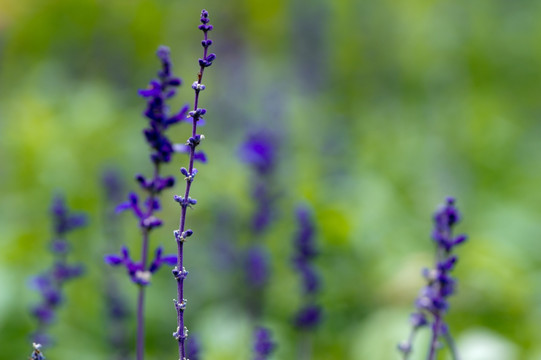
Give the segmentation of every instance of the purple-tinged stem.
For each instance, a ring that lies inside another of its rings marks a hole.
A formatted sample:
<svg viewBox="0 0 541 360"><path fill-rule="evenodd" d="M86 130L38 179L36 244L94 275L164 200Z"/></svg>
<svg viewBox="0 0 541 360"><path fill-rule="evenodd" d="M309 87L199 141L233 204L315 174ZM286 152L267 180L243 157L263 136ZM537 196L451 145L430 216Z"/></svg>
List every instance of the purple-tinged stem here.
<svg viewBox="0 0 541 360"><path fill-rule="evenodd" d="M137 360L143 360L144 356L144 325L145 327L144 318L144 308L145 290L145 286L141 285L140 284L139 289L137 309L137 357L136 355ZM148 254L149 233L148 229L143 229L142 263L142 268L146 270L146 266ZM150 215L152 212L150 210Z"/></svg>
<svg viewBox="0 0 541 360"><path fill-rule="evenodd" d="M136 360L144 360L144 345L145 340L144 335L144 329L145 325L144 318L145 285L139 285L139 289L137 309L137 339ZM150 230L147 228L143 228L142 231L143 242L142 247L141 263L143 271L146 271L148 258L149 238L149 234ZM154 166L154 174L153 182L155 183L160 179L159 165L155 161ZM152 204L156 195L156 191L153 188L149 193L150 204ZM153 216L154 210L154 206L149 206L146 218Z"/></svg>
<svg viewBox="0 0 541 360"><path fill-rule="evenodd" d="M434 322L432 328L433 326L432 337L430 342L430 346L429 353L427 359L428 360L434 360L435 358L438 345L439 331L441 319L441 318L438 312L434 313Z"/></svg>
<svg viewBox="0 0 541 360"><path fill-rule="evenodd" d="M177 312L177 331L174 336L178 339L180 360L184 360L186 356L186 352L185 343L187 335L187 330L184 324L184 312L186 301L184 298L184 292L183 285L186 274L183 265L183 248L184 240L177 241L178 258L177 269L182 276L176 276L177 282L177 293L178 299L175 305ZM182 239L185 231L186 217L191 186L193 179L195 152L196 145L190 146L188 175L186 178L186 186L184 196L184 203L181 204L181 212L178 231ZM193 86L195 93L193 109L194 114L198 111L199 95L201 88L204 68L211 65L205 63L208 55L208 31L213 27L209 26L206 30L202 29L204 33L204 44L203 62L200 61L200 68L196 82L197 86ZM199 114L192 116L192 138L196 138L197 134L197 121L201 118ZM203 9L201 21L205 27L208 22L208 12Z"/></svg>

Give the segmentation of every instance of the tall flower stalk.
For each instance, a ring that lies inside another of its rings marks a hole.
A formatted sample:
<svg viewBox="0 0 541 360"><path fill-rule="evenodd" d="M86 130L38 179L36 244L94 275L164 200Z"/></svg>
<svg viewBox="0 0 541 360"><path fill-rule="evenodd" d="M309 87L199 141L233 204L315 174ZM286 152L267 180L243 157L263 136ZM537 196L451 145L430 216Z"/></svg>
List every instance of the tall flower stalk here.
<svg viewBox="0 0 541 360"><path fill-rule="evenodd" d="M457 256L452 254L453 248L467 240L466 235L453 236L453 228L460 220L460 214L454 204L454 198L447 198L445 204L434 214L434 228L432 234L436 247L436 259L434 269L423 269L423 275L427 281L427 285L422 289L415 303L417 311L412 314L410 318L412 329L407 340L397 345L405 360L409 359L412 349L412 344L417 330L423 327L430 326L432 333L427 358L429 360L434 360L440 347L440 342L443 338L450 349L453 359L457 360L458 356L447 324L444 317L448 310L449 306L447 298L455 293L456 281L450 274L457 262Z"/></svg>
<svg viewBox="0 0 541 360"><path fill-rule="evenodd" d="M253 180L252 191L255 207L251 220L251 243L244 255L244 272L249 291L248 306L254 319L258 320L263 311L264 291L270 276L270 254L263 242L263 236L271 224L274 216L274 204L277 197L272 188L274 181L273 177L276 168L278 148L278 136L268 129L259 129L248 134L247 138L241 147L239 153L241 160L249 166L253 173Z"/></svg>
<svg viewBox="0 0 541 360"><path fill-rule="evenodd" d="M36 343L46 346L52 343L51 337L47 334L47 330L50 324L54 321L58 307L63 303L64 299L63 287L67 281L82 275L84 269L82 265L78 264L70 264L67 258L70 251L70 245L66 238L67 234L76 229L82 227L86 224L86 216L83 214L72 214L67 207L63 196L57 195L53 200L51 211L53 218L53 236L50 245L50 249L53 254L55 259L52 267L41 274L31 279L31 286L40 292L42 299L40 303L32 308L32 314L38 321L37 329L32 335L32 340Z"/></svg>
<svg viewBox="0 0 541 360"><path fill-rule="evenodd" d="M174 200L180 204L181 208L179 227L174 233L177 244L178 258L177 263L172 272L177 284L177 299L174 303L177 314L177 328L173 335L178 342L180 360L186 359L186 348L185 344L188 334L188 330L184 322L184 313L187 301L184 297L184 281L188 273L183 265L183 247L185 240L194 233L191 229L185 230L187 208L191 207L198 202L194 199L190 198L190 192L197 170L194 166L194 162L198 156L196 149L205 136L197 133L197 125L203 120L202 116L206 113L206 109L199 107L199 95L205 88L202 81L205 68L210 67L217 55L207 52L213 41L208 38L208 32L212 30L213 26L209 24L209 14L206 10L202 10L200 20L201 24L198 28L204 33L204 38L201 43L204 50L203 57L199 59L200 70L197 76L197 80L193 83L192 87L195 93L193 109L189 112L189 116L192 120L192 133L186 144L189 155L189 164L188 169L182 167L180 171L185 177L186 184L185 189L184 196L175 195Z"/></svg>
<svg viewBox="0 0 541 360"><path fill-rule="evenodd" d="M139 91L139 95L147 99L147 107L143 114L149 120L149 125L143 132L145 138L151 149L150 159L153 166L153 173L151 178L147 178L141 174L136 175L136 179L146 196L144 202L140 204L138 195L133 192L129 194L129 200L117 206L117 211L131 210L139 221L142 238L141 260L136 262L131 259L128 248L123 245L120 255L113 254L105 256L105 261L109 264L115 266L123 265L126 269L130 278L139 288L137 304L137 360L142 360L144 356L144 314L145 292L146 287L150 282L151 276L164 264L173 265L177 263L177 255L163 255L162 247L156 248L153 262L149 262L149 237L152 230L162 225L162 221L154 215L161 207L159 197L162 191L173 186L175 182L175 178L171 176L163 177L160 173L161 165L170 162L172 155L177 150L177 146L171 143L165 133L169 126L185 120L188 107L184 106L176 113L171 115L166 101L175 95L176 89L181 83L181 79L173 75L169 47L162 46L157 50L157 55L161 62L162 67L158 74L158 78L150 82L148 88Z"/></svg>
<svg viewBox="0 0 541 360"><path fill-rule="evenodd" d="M111 351L114 351L116 360L128 360L130 351L128 343L128 325L127 321L131 314L125 297L118 285L118 279L110 274L104 274L104 295L107 314L107 332L105 335L110 346ZM107 240L107 251L112 251L118 247L122 241L123 235L115 214L115 207L121 202L125 195L123 180L119 172L112 169L107 169L102 176L102 183L105 195L105 205L103 221L104 236ZM104 272L109 269L104 269Z"/></svg>

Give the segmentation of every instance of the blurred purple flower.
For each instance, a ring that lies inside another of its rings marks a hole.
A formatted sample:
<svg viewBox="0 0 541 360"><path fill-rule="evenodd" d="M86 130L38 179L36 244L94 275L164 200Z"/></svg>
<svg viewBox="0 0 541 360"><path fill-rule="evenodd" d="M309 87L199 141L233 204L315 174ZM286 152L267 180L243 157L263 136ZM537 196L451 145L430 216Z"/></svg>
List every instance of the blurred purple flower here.
<svg viewBox="0 0 541 360"><path fill-rule="evenodd" d="M265 286L268 281L269 275L269 255L267 251L264 247L260 246L254 245L248 251L245 258L246 259L245 268L245 273L247 277L247 280L252 287L259 288Z"/></svg>
<svg viewBox="0 0 541 360"><path fill-rule="evenodd" d="M278 150L278 140L276 135L268 130L261 129L250 133L245 141L239 149L239 155L242 161L253 167L259 174L264 175L272 172L275 168Z"/></svg>
<svg viewBox="0 0 541 360"><path fill-rule="evenodd" d="M449 307L447 298L455 292L456 281L450 274L457 261L457 257L451 253L454 247L466 241L466 235L453 236L453 228L460 220L461 216L454 204L455 200L449 197L444 205L437 210L434 216L434 228L431 236L436 245L437 256L434 269L424 269L423 274L428 284L422 288L418 297L415 301L417 311L412 314L410 319L412 330L408 340L398 345L398 349L402 352L404 359L408 359L411 352L414 335L419 328L430 325L432 332L428 356L428 360L434 360L439 346L439 338L444 337L447 342L452 353L456 353L448 327L443 318Z"/></svg>
<svg viewBox="0 0 541 360"><path fill-rule="evenodd" d="M81 276L84 271L83 265L78 264L72 265L67 262L67 257L70 247L65 237L67 233L83 226L86 224L86 216L82 214L71 214L65 203L64 196L58 195L54 197L51 211L53 218L53 227L54 233L50 245L50 249L55 258L54 263L51 268L36 276L30 279L29 286L40 293L42 298L40 303L32 307L31 312L38 322L37 329L31 336L34 342L45 345L50 345L52 341L46 332L50 324L55 321L57 308L62 304L64 299L63 290L63 285L69 280Z"/></svg>
<svg viewBox="0 0 541 360"><path fill-rule="evenodd" d="M267 359L270 354L275 350L276 344L272 341L271 336L271 331L263 327L259 327L255 329L254 338L255 336L254 349L255 355L254 360L263 360Z"/></svg>
<svg viewBox="0 0 541 360"><path fill-rule="evenodd" d="M312 304L309 304L299 310L295 316L294 322L295 326L301 329L310 329L315 327L321 322L322 311L320 306Z"/></svg>

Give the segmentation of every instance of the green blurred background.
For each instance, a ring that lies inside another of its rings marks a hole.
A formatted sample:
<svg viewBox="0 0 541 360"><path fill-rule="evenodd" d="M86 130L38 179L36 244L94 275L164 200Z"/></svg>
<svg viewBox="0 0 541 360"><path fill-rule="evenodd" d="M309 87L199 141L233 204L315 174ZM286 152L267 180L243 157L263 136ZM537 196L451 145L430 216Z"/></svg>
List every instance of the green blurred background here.
<svg viewBox="0 0 541 360"><path fill-rule="evenodd" d="M250 193L251 173L238 159L238 148L248 130L263 125L282 133L281 157L275 184L282 191L277 220L265 240L273 255L273 281L267 291L264 324L271 328L279 345L272 359L295 359L297 336L288 323L300 303L299 278L289 265L295 231L294 206L301 200L314 206L321 256L316 260L324 281L320 301L326 311L323 324L313 334L314 360L354 359L359 360L399 359L395 345L407 336L413 301L423 283L419 269L432 264L431 214L447 195L454 195L465 218L458 230L469 234L471 240L458 250L460 260L455 275L461 280L447 319L465 360L541 359L541 252L539 224L541 217L541 158L538 153L541 130L541 1L395 0L364 1L284 0L175 1L159 0L0 0L0 359L22 359L31 352L27 336L36 326L28 311L39 295L27 287L28 277L49 267L52 259L46 249L50 236L49 204L55 192L65 192L70 208L87 211L92 225L71 235L75 247L71 259L85 263L88 276L66 285L68 299L51 331L59 343L45 354L51 359L110 359L102 290L105 276L117 276L133 310L136 291L120 269L107 270L101 257L124 241L136 251L140 239L133 216L126 214L117 217L123 239L107 239L104 233L106 202L100 176L106 167L119 169L129 190L137 189L132 174L151 171L142 135L144 100L136 96L158 69L155 50L161 43L171 47L175 70L185 83L172 105L175 109L192 99L191 81L195 80L201 35L197 27L201 7L208 9L215 28L211 35L218 58L205 75L202 106L208 109L204 148L210 160L201 169L192 193L200 202L187 220L198 236L186 246L188 327L202 339L204 359L251 359L252 323L237 298L235 276L217 268L212 245L219 237L244 244L250 241L246 227L254 205ZM161 270L148 290L147 353L149 359L177 358L176 346L171 334L176 326L172 301L176 288L169 271ZM163 244L170 253L176 247L170 232L178 223L178 204L166 200L161 215L166 224L153 234L153 245ZM163 173L176 175L187 159L178 154ZM169 131L173 141L184 142L189 127L182 125ZM426 331L417 344L414 360L425 358ZM180 191L178 186L164 194L165 200ZM226 230L220 220L225 213L229 218Z"/></svg>

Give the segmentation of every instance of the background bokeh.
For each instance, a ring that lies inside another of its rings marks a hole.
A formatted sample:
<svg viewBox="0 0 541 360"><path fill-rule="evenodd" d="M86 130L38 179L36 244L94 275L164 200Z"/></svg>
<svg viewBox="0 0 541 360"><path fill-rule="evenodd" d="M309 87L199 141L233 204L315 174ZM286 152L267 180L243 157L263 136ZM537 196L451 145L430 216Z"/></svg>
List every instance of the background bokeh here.
<svg viewBox="0 0 541 360"><path fill-rule="evenodd" d="M203 359L250 359L253 326L239 298L240 277L215 258L224 259L223 243L249 244L248 222L255 206L251 193L251 172L238 158L238 149L248 130L264 127L281 135L280 159L273 184L280 194L275 220L264 241L272 252L272 282L267 290L263 323L271 328L279 345L273 359L295 359L299 336L289 324L300 302L299 279L291 267L292 242L296 229L294 209L299 202L311 204L317 221L317 240L321 253L316 263L324 280L319 299L325 310L324 323L312 334L313 360L355 359L378 360L399 359L395 345L409 334L408 316L422 281L420 269L432 263L431 214L448 194L456 197L464 218L458 230L469 234L470 241L458 249L460 260L454 275L460 279L458 292L452 300L448 321L465 360L541 359L541 158L538 153L541 134L541 1L379 0L375 1L347 0L216 0L202 1L0 0L0 359L25 358L31 351L27 336L36 326L28 311L39 295L27 287L28 279L51 264L49 205L54 193L64 192L71 208L88 212L91 226L70 235L75 247L71 259L86 264L87 276L66 285L68 299L51 331L59 343L46 353L50 359L110 359L103 296L104 278L116 275L133 311L136 290L120 269L106 269L102 257L125 242L137 253L139 235L134 217L125 213L113 219L120 229L118 238L109 240L104 229L111 218L103 215L107 203L101 180L104 169L117 168L125 179L126 191L136 189L133 174L150 171L148 148L142 138L144 100L136 95L159 68L154 52L161 43L171 47L175 70L186 82L171 105L177 108L193 99L190 84L196 77L201 35L197 28L201 7L209 10L215 29L211 34L218 58L205 75L202 106L208 109L204 147L210 162L201 168L192 193L200 202L187 220L198 236L186 246L188 327L202 339ZM171 335L176 325L172 301L176 288L168 270L156 275L148 292L147 349L148 359L176 358L177 350ZM178 225L179 205L166 200L161 214L166 224L153 234L152 243L173 252L176 245L170 232ZM177 175L187 158L178 154L164 172ZM182 143L188 135L187 125L170 129L171 139ZM425 357L426 331L416 344L415 360ZM179 185L164 194L165 200L181 190Z"/></svg>

